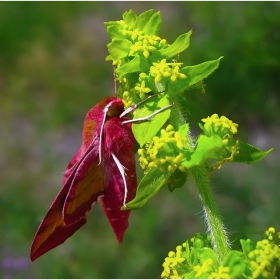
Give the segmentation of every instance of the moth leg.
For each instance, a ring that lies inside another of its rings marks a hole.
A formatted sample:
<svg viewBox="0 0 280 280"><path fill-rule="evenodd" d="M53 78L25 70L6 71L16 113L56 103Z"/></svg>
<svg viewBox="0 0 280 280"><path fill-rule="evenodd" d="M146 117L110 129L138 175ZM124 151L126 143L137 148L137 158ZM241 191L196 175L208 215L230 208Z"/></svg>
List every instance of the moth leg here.
<svg viewBox="0 0 280 280"><path fill-rule="evenodd" d="M143 103L149 99L158 95L162 93L163 92L158 92L158 93L151 95L146 98L142 100L138 103L130 107L123 112L119 117L121 118L126 115L130 113L136 109L139 105Z"/></svg>
<svg viewBox="0 0 280 280"><path fill-rule="evenodd" d="M120 162L116 156L112 153L112 156L118 168L124 182L124 198L123 205L126 209L126 205L127 193L128 193L126 181L125 176L126 175L125 172L125 168Z"/></svg>
<svg viewBox="0 0 280 280"><path fill-rule="evenodd" d="M138 122L150 120L152 119L152 117L165 110L173 106L175 104L173 103L171 104L166 106L162 108L147 116L140 118L129 120L122 122L122 124L129 123Z"/></svg>

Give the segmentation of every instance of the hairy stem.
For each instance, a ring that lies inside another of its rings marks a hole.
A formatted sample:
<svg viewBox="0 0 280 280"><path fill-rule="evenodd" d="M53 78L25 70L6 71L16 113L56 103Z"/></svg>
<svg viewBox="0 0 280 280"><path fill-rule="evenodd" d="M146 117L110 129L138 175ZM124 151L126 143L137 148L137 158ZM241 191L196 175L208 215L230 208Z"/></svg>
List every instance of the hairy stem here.
<svg viewBox="0 0 280 280"><path fill-rule="evenodd" d="M214 200L210 184L210 180L209 175L205 167L200 166L198 167L193 167L189 169L190 174L194 180L196 184L198 190L199 196L202 202L205 222L207 226L207 231L210 233L213 247L218 256L219 260L222 262L225 256L230 250L230 246L228 238L227 233L223 225Z"/></svg>

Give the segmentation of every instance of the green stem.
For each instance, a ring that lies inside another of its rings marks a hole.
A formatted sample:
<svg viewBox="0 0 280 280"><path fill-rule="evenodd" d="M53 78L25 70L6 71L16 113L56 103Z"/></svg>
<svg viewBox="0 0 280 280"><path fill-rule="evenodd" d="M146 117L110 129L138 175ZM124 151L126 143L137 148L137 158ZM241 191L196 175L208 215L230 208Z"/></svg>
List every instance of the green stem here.
<svg viewBox="0 0 280 280"><path fill-rule="evenodd" d="M215 203L212 192L210 184L210 180L209 175L205 167L200 166L198 167L193 167L189 169L190 174L193 178L196 184L198 190L199 196L201 200L203 205L204 217L208 229L207 229L211 236L212 245L220 261L222 262L225 256L230 250L230 246L228 238L227 233L223 225Z"/></svg>

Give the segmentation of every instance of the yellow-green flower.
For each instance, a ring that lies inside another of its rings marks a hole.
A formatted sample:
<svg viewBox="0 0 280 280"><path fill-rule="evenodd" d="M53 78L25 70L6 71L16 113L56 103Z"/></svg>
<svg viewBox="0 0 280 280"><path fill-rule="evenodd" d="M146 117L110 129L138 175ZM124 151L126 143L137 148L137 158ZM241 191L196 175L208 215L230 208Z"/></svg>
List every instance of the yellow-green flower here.
<svg viewBox="0 0 280 280"><path fill-rule="evenodd" d="M205 261L199 265L197 265L193 267L194 271L196 271L195 277L198 278L205 274L207 274L211 272L214 268L213 269L214 261L211 259L209 259Z"/></svg>
<svg viewBox="0 0 280 280"><path fill-rule="evenodd" d="M265 234L267 237L269 241L273 241L274 239L274 235L275 237L276 232L274 227L270 227L265 233Z"/></svg>
<svg viewBox="0 0 280 280"><path fill-rule="evenodd" d="M208 278L211 279L229 279L231 278L229 272L230 272L230 268L229 267L225 267L221 265L222 266L219 266L217 270L211 273Z"/></svg>
<svg viewBox="0 0 280 280"><path fill-rule="evenodd" d="M158 83L161 79L169 77L171 83L175 82L178 78L182 79L186 78L186 75L182 73L180 73L180 65L181 67L182 63L175 63L177 62L168 63L167 64L166 59L162 59L161 61L157 63L153 63L153 66L150 67L150 72L151 76L155 77L155 82Z"/></svg>
<svg viewBox="0 0 280 280"><path fill-rule="evenodd" d="M180 279L182 278L181 276L182 266L185 262L186 260L182 255L182 248L186 246L184 246L185 242L182 247L181 245L180 245L176 247L176 252L172 251L171 250L168 254L168 257L166 257L164 262L162 266L163 266L164 269L161 275L161 278Z"/></svg>
<svg viewBox="0 0 280 280"><path fill-rule="evenodd" d="M186 75L182 73L179 72L180 68L179 64L180 65L182 64L176 63L175 65L174 63L174 68L171 70L173 70L170 78L171 83L174 83L179 77L179 79L183 79L186 78Z"/></svg>
<svg viewBox="0 0 280 280"><path fill-rule="evenodd" d="M222 116L219 118L218 114L214 114L210 117L205 118L201 120L206 124L204 124L205 134L207 136L211 136L216 134L220 136L223 139L230 138L234 137L232 136L237 133L238 124L234 123L230 120L224 116Z"/></svg>
<svg viewBox="0 0 280 280"><path fill-rule="evenodd" d="M163 172L167 171L172 173L176 168L183 172L186 172L186 168L181 165L183 159L183 155L182 151L185 149L190 149L191 144L187 137L182 137L179 133L175 131L172 125L167 125L166 129L162 129L159 136L156 136L142 148L138 150L139 157L139 161L142 168L146 171L150 168L155 167L159 168Z"/></svg>
<svg viewBox="0 0 280 280"><path fill-rule="evenodd" d="M267 239L263 239L262 241L258 241L255 249L248 254L249 262L251 266L252 272L252 278L274 278L276 269L277 268L275 267L280 265L280 250L279 246L278 246L269 240ZM274 228L270 228L266 233L268 232L273 233Z"/></svg>
<svg viewBox="0 0 280 280"><path fill-rule="evenodd" d="M131 94L127 91L126 90L123 94L122 99L124 104L124 108L126 109L132 106L134 103L132 99Z"/></svg>
<svg viewBox="0 0 280 280"><path fill-rule="evenodd" d="M140 83L142 84L138 84L134 87L135 91L139 93L140 99L144 99L146 94L152 91L151 90L151 89L147 87L146 88L146 84L144 80Z"/></svg>
<svg viewBox="0 0 280 280"><path fill-rule="evenodd" d="M160 37L153 35L143 35L143 32L141 32L136 29L137 30L132 31L130 35L132 37L130 37L134 44L131 46L130 51L128 55L131 56L135 55L135 53L143 53L143 54L147 59L153 51L161 49L167 47L166 41L162 40Z"/></svg>
<svg viewBox="0 0 280 280"><path fill-rule="evenodd" d="M232 161L235 155L239 153L238 148L239 150L239 143L238 139L234 144L229 145L229 139L233 139L233 135L237 133L238 124L235 123L228 119L227 117L223 116L219 117L218 114L213 114L210 118L208 115L208 117L201 120L205 123L205 125L200 127L203 129L205 135L209 137L216 135L217 135L222 138L223 147L221 159L217 160L216 164L213 168L219 167L217 168L220 169L223 163L227 162ZM230 156L227 155L230 153Z"/></svg>

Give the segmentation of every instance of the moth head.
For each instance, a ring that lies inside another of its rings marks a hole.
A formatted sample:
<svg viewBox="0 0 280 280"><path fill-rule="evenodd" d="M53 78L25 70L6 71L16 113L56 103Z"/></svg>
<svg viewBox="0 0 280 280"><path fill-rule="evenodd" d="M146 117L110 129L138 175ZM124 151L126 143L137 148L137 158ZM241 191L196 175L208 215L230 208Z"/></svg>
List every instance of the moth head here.
<svg viewBox="0 0 280 280"><path fill-rule="evenodd" d="M124 110L124 105L122 101L122 99L117 98L112 100L105 106L104 111L109 118L119 116Z"/></svg>

